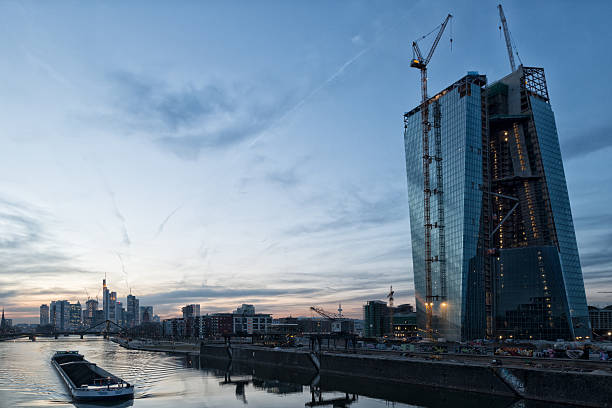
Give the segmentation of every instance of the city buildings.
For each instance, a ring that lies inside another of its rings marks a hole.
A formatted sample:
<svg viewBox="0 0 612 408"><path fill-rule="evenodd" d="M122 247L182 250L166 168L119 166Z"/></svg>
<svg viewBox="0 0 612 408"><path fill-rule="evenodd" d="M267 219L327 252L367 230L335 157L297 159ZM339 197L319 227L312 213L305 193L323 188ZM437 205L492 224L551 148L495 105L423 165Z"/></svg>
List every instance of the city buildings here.
<svg viewBox="0 0 612 408"><path fill-rule="evenodd" d="M113 291L109 293L108 298L108 320L113 321L111 322L117 323L117 293Z"/></svg>
<svg viewBox="0 0 612 408"><path fill-rule="evenodd" d="M126 324L126 312L121 302L117 300L115 302L115 315L114 313L115 318L114 322L120 326L125 326Z"/></svg>
<svg viewBox="0 0 612 408"><path fill-rule="evenodd" d="M202 337L202 320L200 316L200 304L191 304L185 306L181 309L185 326L185 337L191 337L198 338Z"/></svg>
<svg viewBox="0 0 612 408"><path fill-rule="evenodd" d="M139 301L136 297L131 294L127 295L127 327L133 327L138 326L140 323L139 305Z"/></svg>
<svg viewBox="0 0 612 408"><path fill-rule="evenodd" d="M42 304L39 309L40 319L40 324L41 326L48 325L50 321L49 316L49 306L45 304Z"/></svg>
<svg viewBox="0 0 612 408"><path fill-rule="evenodd" d="M8 319L5 318L5 312L3 307L2 311L2 315L0 319L0 333L4 332L8 330L10 326Z"/></svg>
<svg viewBox="0 0 612 408"><path fill-rule="evenodd" d="M52 301L50 304L50 324L57 330L61 331L65 331L69 330L70 322L70 303L66 300L59 300L57 301Z"/></svg>
<svg viewBox="0 0 612 408"><path fill-rule="evenodd" d="M80 302L78 300L76 304L69 304L69 328L72 329L76 329L80 327L81 325L82 314Z"/></svg>
<svg viewBox="0 0 612 408"><path fill-rule="evenodd" d="M272 323L272 318L270 314L256 314L254 306L247 304L243 304L233 312L233 333L243 333L247 334L262 333L268 332Z"/></svg>
<svg viewBox="0 0 612 408"><path fill-rule="evenodd" d="M364 337L381 337L389 333L391 329L389 308L385 302L378 300L370 300L363 306L364 320Z"/></svg>
<svg viewBox="0 0 612 408"><path fill-rule="evenodd" d="M210 335L216 337L225 335L233 333L233 313L216 313L210 315Z"/></svg>
<svg viewBox="0 0 612 408"><path fill-rule="evenodd" d="M424 156L420 106L405 114L405 143L413 260L418 326L434 335L457 341L488 337L540 339L581 338L591 336L581 269L557 133L543 69L520 66L517 70L488 87L486 76L472 72L428 100L428 126L432 127L429 153ZM424 173L424 159L435 163L426 177ZM430 247L426 248L425 230L431 234ZM431 280L426 273L426 260L431 266ZM426 194L430 199L429 209L424 206Z"/></svg>
<svg viewBox="0 0 612 408"><path fill-rule="evenodd" d="M198 304L191 304L183 307L181 311L184 319L192 319L200 316L200 305Z"/></svg>
<svg viewBox="0 0 612 408"><path fill-rule="evenodd" d="M87 299L86 306L83 312L83 322L86 327L90 327L96 324L96 313L98 310L99 304L96 299Z"/></svg>
<svg viewBox="0 0 612 408"><path fill-rule="evenodd" d="M110 320L110 293L108 288L106 284L106 278L104 278L103 281L103 305L104 319L102 320Z"/></svg>
<svg viewBox="0 0 612 408"><path fill-rule="evenodd" d="M612 305L609 305L603 308L599 308L594 306L588 306L588 311L592 329L594 335L599 336L606 336L611 337L608 333L612 333Z"/></svg>
<svg viewBox="0 0 612 408"><path fill-rule="evenodd" d="M141 323L145 323L152 322L154 317L153 312L153 307L151 306L140 306L139 309L139 322Z"/></svg>

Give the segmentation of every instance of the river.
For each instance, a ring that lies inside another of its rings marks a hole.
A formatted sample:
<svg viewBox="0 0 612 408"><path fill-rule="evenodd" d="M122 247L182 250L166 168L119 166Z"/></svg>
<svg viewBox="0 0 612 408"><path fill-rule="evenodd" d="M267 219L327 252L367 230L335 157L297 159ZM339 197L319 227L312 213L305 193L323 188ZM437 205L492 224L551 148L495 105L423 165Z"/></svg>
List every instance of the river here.
<svg viewBox="0 0 612 408"><path fill-rule="evenodd" d="M35 343L25 339L0 343L0 407L100 407L96 404L72 403L63 382L50 363L50 359L55 350L78 350L90 361L135 385L135 399L109 405L115 407L168 407L172 408L209 407L294 407L317 406L365 408L384 407L444 407L457 408L483 406L495 408L538 408L552 405L475 394L388 383L378 383L339 377L309 378L313 375L296 372L290 372L268 367L246 367L219 361L205 361L195 357L124 349L115 343L96 337L66 337L58 339L39 338Z"/></svg>

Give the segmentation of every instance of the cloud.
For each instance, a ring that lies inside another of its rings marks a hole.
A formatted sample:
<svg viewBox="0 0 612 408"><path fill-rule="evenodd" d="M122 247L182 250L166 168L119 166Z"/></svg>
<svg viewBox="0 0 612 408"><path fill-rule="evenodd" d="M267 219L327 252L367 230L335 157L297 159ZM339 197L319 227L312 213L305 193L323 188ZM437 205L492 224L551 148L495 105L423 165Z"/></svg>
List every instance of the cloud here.
<svg viewBox="0 0 612 408"><path fill-rule="evenodd" d="M385 193L383 196L373 200L369 197L366 198L363 194L350 190L335 206L329 213L330 220L321 222L312 222L299 224L291 228L286 231L288 235L303 234L308 234L359 227L376 226L400 221L406 219L408 215L407 203L407 198L404 191L397 190Z"/></svg>
<svg viewBox="0 0 612 408"><path fill-rule="evenodd" d="M0 276L56 276L64 274L77 274L88 273L88 271L75 265L73 259L65 254L61 249L56 247L53 236L46 231L45 223L49 215L27 204L0 197Z"/></svg>
<svg viewBox="0 0 612 408"><path fill-rule="evenodd" d="M16 296L18 292L15 290L0 290L0 300L4 300L2 301L9 300L13 300L15 296Z"/></svg>
<svg viewBox="0 0 612 408"><path fill-rule="evenodd" d="M40 226L33 218L19 214L14 214L8 213L0 209L0 230L2 231L2 235L0 235L0 249L14 249L23 247L38 240L40 236Z"/></svg>
<svg viewBox="0 0 612 408"><path fill-rule="evenodd" d="M172 211L170 213L162 222L158 227L157 234L156 232L156 237L160 235L162 233L165 226L172 216L182 208L184 204L181 204Z"/></svg>
<svg viewBox="0 0 612 408"><path fill-rule="evenodd" d="M351 42L355 45L357 45L359 46L364 44L364 41L362 35L358 34L356 34L351 38Z"/></svg>
<svg viewBox="0 0 612 408"><path fill-rule="evenodd" d="M238 298L241 302L247 297L254 297L252 298L304 295L312 295L321 291L321 289L311 288L301 288L297 289L287 288L280 289L266 288L251 288L235 289L227 287L217 286L206 286L192 289L184 289L172 290L141 296L143 302L149 304L165 305L170 304L176 304L187 301L222 299L229 299Z"/></svg>
<svg viewBox="0 0 612 408"><path fill-rule="evenodd" d="M130 132L144 135L150 138L162 148L184 159L195 160L203 149L221 149L233 146L255 137L271 127L283 114L294 99L291 92L272 94L270 90L274 88L270 86L265 87L261 84L246 86L224 86L220 83L197 86L188 83L176 88L163 81L127 72L115 72L109 76L115 95L117 121Z"/></svg>
<svg viewBox="0 0 612 408"><path fill-rule="evenodd" d="M581 157L591 153L611 147L612 147L612 125L607 125L597 128L593 128L586 132L563 141L561 145L564 159L568 160Z"/></svg>
<svg viewBox="0 0 612 408"><path fill-rule="evenodd" d="M281 187L288 188L296 186L300 183L300 179L297 174L297 169L295 166L294 168L283 170L275 170L271 171L266 174L265 179L270 182L280 185Z"/></svg>
<svg viewBox="0 0 612 408"><path fill-rule="evenodd" d="M130 247L131 243L131 240L129 236L126 223L126 219L120 210L118 206L116 201L116 197L114 191L110 188L109 184L104 176L100 173L104 182L104 186L106 191L111 199L112 209L112 213L117 219L120 223L120 225L122 240L123 245Z"/></svg>

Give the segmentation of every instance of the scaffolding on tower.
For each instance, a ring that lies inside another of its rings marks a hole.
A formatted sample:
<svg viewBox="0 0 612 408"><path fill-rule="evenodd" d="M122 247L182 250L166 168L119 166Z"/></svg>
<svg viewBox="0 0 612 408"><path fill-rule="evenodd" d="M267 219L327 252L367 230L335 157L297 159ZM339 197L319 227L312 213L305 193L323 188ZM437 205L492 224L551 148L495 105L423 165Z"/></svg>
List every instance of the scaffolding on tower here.
<svg viewBox="0 0 612 408"><path fill-rule="evenodd" d="M446 277L445 252L443 181L443 174L441 140L441 111L439 101L434 102L434 156L430 154L429 135L432 126L429 120L429 104L427 88L427 67L452 15L448 14L442 23L435 39L426 57L424 59L417 42L425 38L438 28L416 41L413 41L412 46L414 55L410 66L419 69L421 73L421 86L422 96L420 109L422 129L424 213L424 235L426 295L425 299L426 321L426 332L432 336L432 318L434 301L446 301ZM432 265L435 261L439 263L440 291L438 295L433 295L432 278ZM432 222L431 205L432 194L436 194L438 206L438 222ZM434 228L438 230L438 254L434 257L432 253L432 242L431 235ZM436 165L436 187L432 191L430 166L435 159Z"/></svg>

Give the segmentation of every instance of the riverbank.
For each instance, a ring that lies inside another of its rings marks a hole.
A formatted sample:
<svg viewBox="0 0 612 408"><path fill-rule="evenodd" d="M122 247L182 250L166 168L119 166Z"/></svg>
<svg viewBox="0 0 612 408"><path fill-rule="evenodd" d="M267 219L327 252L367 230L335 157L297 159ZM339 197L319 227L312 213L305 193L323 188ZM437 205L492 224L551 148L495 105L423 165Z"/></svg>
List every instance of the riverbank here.
<svg viewBox="0 0 612 408"><path fill-rule="evenodd" d="M466 356L434 356L390 354L386 355L376 354L325 352L314 353L303 349L272 349L263 347L242 345L216 345L201 343L200 357L260 365L265 365L304 371L313 374L344 376L364 380L368 379L399 384L408 384L489 394L498 396L595 407L612 407L612 366L605 362L561 360L507 358L471 359Z"/></svg>
<svg viewBox="0 0 612 408"><path fill-rule="evenodd" d="M149 341L133 340L129 341L121 338L112 338L111 340L128 349L132 349L155 352L164 352L184 354L199 355L200 351L200 344L166 341Z"/></svg>

